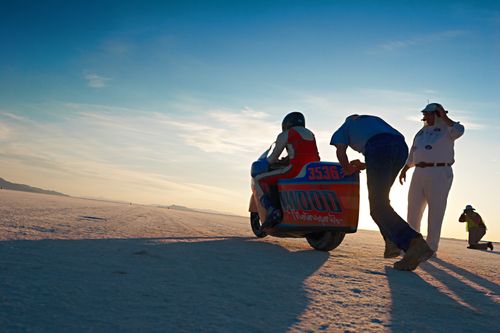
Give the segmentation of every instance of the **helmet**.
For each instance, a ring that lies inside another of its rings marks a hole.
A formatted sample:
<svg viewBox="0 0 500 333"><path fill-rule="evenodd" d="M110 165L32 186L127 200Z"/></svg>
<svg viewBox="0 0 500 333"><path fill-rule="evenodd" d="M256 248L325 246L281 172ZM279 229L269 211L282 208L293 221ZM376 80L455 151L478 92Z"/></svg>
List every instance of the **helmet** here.
<svg viewBox="0 0 500 333"><path fill-rule="evenodd" d="M305 127L305 118L303 114L299 112L292 112L288 114L287 114L283 120L282 123L282 130L284 131L289 129L295 126L298 126Z"/></svg>

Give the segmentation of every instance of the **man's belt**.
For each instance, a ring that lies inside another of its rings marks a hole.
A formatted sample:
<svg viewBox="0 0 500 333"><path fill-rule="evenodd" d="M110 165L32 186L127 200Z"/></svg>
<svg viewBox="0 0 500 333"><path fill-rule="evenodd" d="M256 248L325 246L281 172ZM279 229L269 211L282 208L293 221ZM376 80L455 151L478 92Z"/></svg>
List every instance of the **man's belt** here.
<svg viewBox="0 0 500 333"><path fill-rule="evenodd" d="M439 167L446 166L450 166L454 163L434 163L420 162L414 165L417 167L422 167L420 168L431 167Z"/></svg>

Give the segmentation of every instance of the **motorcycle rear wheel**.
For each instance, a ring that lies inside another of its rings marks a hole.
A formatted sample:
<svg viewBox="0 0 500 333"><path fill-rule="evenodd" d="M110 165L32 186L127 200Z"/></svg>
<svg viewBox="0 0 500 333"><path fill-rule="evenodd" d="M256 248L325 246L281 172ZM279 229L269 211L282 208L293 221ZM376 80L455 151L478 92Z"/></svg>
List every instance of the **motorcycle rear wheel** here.
<svg viewBox="0 0 500 333"><path fill-rule="evenodd" d="M325 231L327 232L322 232L312 233L305 236L309 244L315 249L321 251L329 251L334 249L340 245L343 240L345 236L345 232L335 232Z"/></svg>
<svg viewBox="0 0 500 333"><path fill-rule="evenodd" d="M259 215L257 212L251 212L250 217L250 222L252 230L256 237L261 238L262 238L268 235L262 230L261 229L261 223Z"/></svg>

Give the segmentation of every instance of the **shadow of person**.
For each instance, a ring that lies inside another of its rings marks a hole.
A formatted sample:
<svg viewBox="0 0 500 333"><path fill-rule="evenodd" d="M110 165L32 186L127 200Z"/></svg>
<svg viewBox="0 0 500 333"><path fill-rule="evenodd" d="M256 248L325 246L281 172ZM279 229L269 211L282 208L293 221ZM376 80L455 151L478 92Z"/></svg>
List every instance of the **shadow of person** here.
<svg viewBox="0 0 500 333"><path fill-rule="evenodd" d="M428 262L421 268L435 279L440 281L449 290L450 294L454 296L458 303L468 308L482 318L481 323L476 323L471 327L477 330L484 331L492 328L491 324L497 322L497 317L500 312L500 299L497 300L500 290L499 286L464 269L463 269L439 259ZM494 328L497 332L499 327Z"/></svg>
<svg viewBox="0 0 500 333"><path fill-rule="evenodd" d="M386 271L392 298L391 322L390 327L394 332L470 332L498 332L498 327L496 318L500 309L498 304L487 295L478 291L467 284L432 264L432 262L427 262L418 266L426 273L414 274L407 274L386 267Z"/></svg>
<svg viewBox="0 0 500 333"><path fill-rule="evenodd" d="M487 250L479 249L469 249L467 250L478 251L483 252L485 253L499 255L500 253L500 251L496 250L491 251Z"/></svg>
<svg viewBox="0 0 500 333"><path fill-rule="evenodd" d="M438 258L434 258L429 262L434 262L453 272L474 283L488 289L495 295L500 296L500 287L499 285L484 278L476 274L472 273L465 269L450 263Z"/></svg>
<svg viewBox="0 0 500 333"><path fill-rule="evenodd" d="M208 239L115 239L79 240L0 241L0 326L9 331L25 330L46 331L56 330L139 331L164 331L168 332L191 331L244 332L261 331L277 332L285 331L296 322L309 303L303 286L305 280L327 260L329 254L312 250L293 252L277 245L240 238L207 240Z"/></svg>

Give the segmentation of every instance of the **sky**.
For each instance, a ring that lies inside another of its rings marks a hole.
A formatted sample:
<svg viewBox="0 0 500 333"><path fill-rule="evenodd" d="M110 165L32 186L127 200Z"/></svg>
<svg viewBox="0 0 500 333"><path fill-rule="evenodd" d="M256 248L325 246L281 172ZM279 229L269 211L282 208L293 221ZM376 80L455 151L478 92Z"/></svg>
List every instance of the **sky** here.
<svg viewBox="0 0 500 333"><path fill-rule="evenodd" d="M420 110L429 102L440 102L449 112L449 117L465 125L465 133L455 144L454 179L441 236L463 239L467 237L464 225L456 221L466 204L472 204L482 216L489 229L484 239L500 241L500 222L498 204L500 184L500 60L500 1L191 1L20 1L0 3L0 176L10 181L62 192L73 196L99 198L147 204L180 205L247 216L250 194L250 165L279 135L282 118L291 111L302 111L306 117L306 125L315 133L322 161L336 161L335 150L329 143L331 135L350 113L378 115L404 134L408 145L422 125ZM378 230L369 215L366 187L366 174L361 173L360 228ZM408 183L402 186L396 182L391 193L392 204L402 217L406 217ZM348 149L349 158L363 158ZM426 233L425 214L421 232Z"/></svg>

